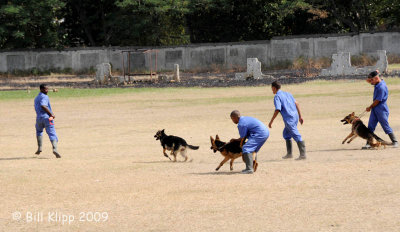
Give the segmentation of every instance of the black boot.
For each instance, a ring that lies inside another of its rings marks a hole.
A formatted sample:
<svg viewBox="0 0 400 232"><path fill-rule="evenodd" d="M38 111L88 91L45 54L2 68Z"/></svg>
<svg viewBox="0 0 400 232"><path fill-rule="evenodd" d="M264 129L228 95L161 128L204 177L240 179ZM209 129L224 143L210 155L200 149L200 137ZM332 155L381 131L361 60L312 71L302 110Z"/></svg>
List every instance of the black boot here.
<svg viewBox="0 0 400 232"><path fill-rule="evenodd" d="M293 157L292 152L292 141L290 140L285 140L286 142L287 153L286 156L281 157L284 159L288 159Z"/></svg>
<svg viewBox="0 0 400 232"><path fill-rule="evenodd" d="M43 136L37 136L37 138L38 150L34 153L37 155L39 155L42 151L42 146Z"/></svg>
<svg viewBox="0 0 400 232"><path fill-rule="evenodd" d="M393 147L397 148L398 146L398 142L394 134L395 133L391 133L387 135L390 137L390 138L392 142Z"/></svg>
<svg viewBox="0 0 400 232"><path fill-rule="evenodd" d="M300 155L296 160L302 160L306 159L306 152L305 143L304 141L301 141L297 142L297 144L299 149Z"/></svg>
<svg viewBox="0 0 400 232"><path fill-rule="evenodd" d="M252 174L254 172L253 167L253 161L252 154L242 154L245 162L246 164L246 169L242 170L242 174Z"/></svg>
<svg viewBox="0 0 400 232"><path fill-rule="evenodd" d="M57 158L61 158L60 154L58 153L57 146L58 141L57 140L53 140L51 141L53 148L53 153L56 157Z"/></svg>

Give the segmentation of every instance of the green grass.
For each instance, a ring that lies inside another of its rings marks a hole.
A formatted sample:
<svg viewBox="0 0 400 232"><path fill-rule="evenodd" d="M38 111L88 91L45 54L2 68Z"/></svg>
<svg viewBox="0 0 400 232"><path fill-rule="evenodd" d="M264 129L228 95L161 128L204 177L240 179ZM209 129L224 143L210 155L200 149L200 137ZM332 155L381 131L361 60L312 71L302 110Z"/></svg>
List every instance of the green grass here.
<svg viewBox="0 0 400 232"><path fill-rule="evenodd" d="M81 89L63 88L59 89L59 92L49 92L49 96L52 98L70 98L93 97L107 96L125 94L156 93L162 94L165 93L174 93L184 91L190 91L195 95L204 91L210 90L210 88L202 88L198 87L186 88L180 87L182 88L109 88L87 89ZM253 96L251 97L230 97L206 99L197 99L185 100L185 102L199 103L200 101L205 104L210 103L218 104L219 103L247 102L249 101L254 102L266 100L267 96ZM38 94L39 90L32 89L28 94L26 90L8 91L0 91L0 101L32 99ZM345 80L331 81L319 80L310 82L303 83L300 85L315 86L320 86L323 88L336 88L335 85L339 88L344 84L357 86L364 81L360 80ZM342 94L334 93L317 93L298 95L296 97L339 96ZM386 78L385 81L390 85L400 85L400 78ZM366 89L365 91L354 93L356 95L361 95L370 94L370 89ZM212 91L225 91L229 88L213 88ZM264 86L260 87L229 87L232 88L267 88ZM173 99L178 102L183 100L179 99ZM396 92L398 91L391 91L392 94Z"/></svg>
<svg viewBox="0 0 400 232"><path fill-rule="evenodd" d="M360 83L369 85L364 81L366 80L358 79L341 80L343 79L335 81L331 80L320 80L312 81L305 83L301 83L304 84L318 86L341 85L346 83L352 85L359 85ZM400 78L398 77L392 77L388 78L384 78L385 82L389 85L392 84L397 85L395 84L400 84Z"/></svg>
<svg viewBox="0 0 400 232"><path fill-rule="evenodd" d="M400 70L400 64L390 64L389 63L388 68L389 71L396 70Z"/></svg>
<svg viewBox="0 0 400 232"><path fill-rule="evenodd" d="M163 89L151 88L110 88L88 89L74 89L62 88L56 93L49 91L48 95L53 98L61 98L90 97L105 96L121 94L139 93L146 92L174 92L178 90L177 88L167 88ZM29 99L33 99L39 92L39 90L32 90L28 94L26 90L17 90L15 91L0 91L0 101L5 100Z"/></svg>

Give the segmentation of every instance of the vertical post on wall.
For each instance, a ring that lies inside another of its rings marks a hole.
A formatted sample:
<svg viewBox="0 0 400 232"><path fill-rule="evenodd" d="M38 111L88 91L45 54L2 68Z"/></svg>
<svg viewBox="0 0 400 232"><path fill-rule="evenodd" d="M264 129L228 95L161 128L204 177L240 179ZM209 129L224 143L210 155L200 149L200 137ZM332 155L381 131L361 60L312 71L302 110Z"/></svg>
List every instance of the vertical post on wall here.
<svg viewBox="0 0 400 232"><path fill-rule="evenodd" d="M121 55L122 53L122 65L123 71L124 83L126 81L125 76L125 71L124 56L124 52L122 51Z"/></svg>
<svg viewBox="0 0 400 232"><path fill-rule="evenodd" d="M151 50L147 53L149 54L149 58L150 62L149 61L150 65L150 79L152 80L153 79L152 64L152 50Z"/></svg>
<svg viewBox="0 0 400 232"><path fill-rule="evenodd" d="M155 53L155 75L157 75L157 60L158 50L156 50Z"/></svg>
<svg viewBox="0 0 400 232"><path fill-rule="evenodd" d="M131 77L130 74L131 76L130 67L130 63L131 65L130 59L131 55L129 50L128 52L128 62L127 67L128 65L128 70L129 84L131 81Z"/></svg>

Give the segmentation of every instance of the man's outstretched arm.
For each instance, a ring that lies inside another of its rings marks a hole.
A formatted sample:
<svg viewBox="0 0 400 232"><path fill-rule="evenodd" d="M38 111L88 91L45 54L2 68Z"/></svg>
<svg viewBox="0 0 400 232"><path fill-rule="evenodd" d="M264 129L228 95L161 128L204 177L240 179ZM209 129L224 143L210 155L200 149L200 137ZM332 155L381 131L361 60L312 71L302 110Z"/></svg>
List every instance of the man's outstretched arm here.
<svg viewBox="0 0 400 232"><path fill-rule="evenodd" d="M302 125L303 123L303 119L301 115L300 107L298 102L296 101L295 103L296 107L299 117L299 121Z"/></svg>
<svg viewBox="0 0 400 232"><path fill-rule="evenodd" d="M270 121L268 126L270 127L268 128L272 128L272 124L275 119L280 112L280 110L275 110L273 115Z"/></svg>

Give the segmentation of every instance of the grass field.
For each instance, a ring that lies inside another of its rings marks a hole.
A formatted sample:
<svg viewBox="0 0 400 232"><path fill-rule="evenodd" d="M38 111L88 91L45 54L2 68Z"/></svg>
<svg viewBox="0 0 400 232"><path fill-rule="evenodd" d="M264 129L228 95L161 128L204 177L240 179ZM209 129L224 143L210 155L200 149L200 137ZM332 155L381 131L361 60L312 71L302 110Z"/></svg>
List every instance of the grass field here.
<svg viewBox="0 0 400 232"><path fill-rule="evenodd" d="M130 89L61 89L56 93L49 93L56 120L56 129L60 139L59 148L62 158L57 160L52 154L50 143L45 134L43 154L34 156L36 147L33 99L38 91L0 91L0 194L2 198L0 214L0 231L245 231L400 231L400 149L360 150L365 141L357 138L350 144L341 145L341 141L350 133L350 126L341 124L340 120L350 112L362 113L372 100L373 87L362 81L318 81L284 86L282 90L291 92L300 104L305 122L299 129L306 143L308 159L304 161L282 160L281 156L285 155L285 143L282 137L283 123L280 115L270 130L270 137L259 153L259 170L253 175L238 174L245 166L239 158L235 163L233 172L229 171L229 164L222 167L219 172L213 171L222 159L221 154L214 154L210 149L209 136L217 134L225 141L238 136L237 128L230 120L229 113L236 108L244 115L257 117L267 124L273 113L273 96L270 87ZM187 152L194 161L172 163L162 155L161 144L152 137L158 129L165 129L166 133L181 136L191 144L200 146L200 150ZM400 78L386 78L389 88L390 124L400 138ZM30 221L30 213L43 215L43 220ZM389 140L379 125L376 132L380 137ZM298 156L298 149L294 146L294 155ZM71 221L61 222L67 216ZM56 212L60 220L54 221ZM368 115L362 119L367 124Z"/></svg>
<svg viewBox="0 0 400 232"><path fill-rule="evenodd" d="M400 64L389 64L388 69L389 71L400 70Z"/></svg>

